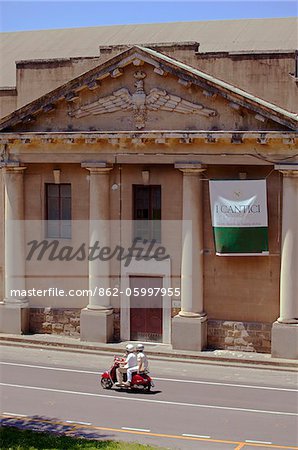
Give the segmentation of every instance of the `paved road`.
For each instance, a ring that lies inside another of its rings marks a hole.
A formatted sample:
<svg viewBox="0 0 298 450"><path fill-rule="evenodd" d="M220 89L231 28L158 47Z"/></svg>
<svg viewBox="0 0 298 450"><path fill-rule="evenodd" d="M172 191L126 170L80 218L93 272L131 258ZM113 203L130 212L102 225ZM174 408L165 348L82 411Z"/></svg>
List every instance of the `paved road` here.
<svg viewBox="0 0 298 450"><path fill-rule="evenodd" d="M1 410L7 416L24 415L24 421L33 416L69 423L80 422L86 432L96 432L106 437L155 445L175 449L198 449L207 450L269 448L298 448L298 433L297 429L298 409L297 373L292 372L242 368L159 361L151 360L151 372L156 385L152 393L148 394L101 390L98 373L103 371L111 364L111 356L99 356L49 350L24 349L2 346L1 351Z"/></svg>

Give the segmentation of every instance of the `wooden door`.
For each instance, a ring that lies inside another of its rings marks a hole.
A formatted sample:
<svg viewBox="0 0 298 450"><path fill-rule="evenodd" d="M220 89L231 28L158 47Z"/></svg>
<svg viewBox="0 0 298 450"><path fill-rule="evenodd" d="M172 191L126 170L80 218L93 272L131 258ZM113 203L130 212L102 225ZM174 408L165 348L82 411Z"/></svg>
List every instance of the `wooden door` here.
<svg viewBox="0 0 298 450"><path fill-rule="evenodd" d="M162 288L163 284L163 280L162 277L150 277L134 276L130 278L130 287L132 291L132 294L130 298L130 338L134 340L162 342L162 320L163 316L162 303L162 297L159 291L157 296L155 290L153 295L149 294L148 288ZM145 289L146 295L141 294L141 289ZM141 295L136 295L138 291Z"/></svg>

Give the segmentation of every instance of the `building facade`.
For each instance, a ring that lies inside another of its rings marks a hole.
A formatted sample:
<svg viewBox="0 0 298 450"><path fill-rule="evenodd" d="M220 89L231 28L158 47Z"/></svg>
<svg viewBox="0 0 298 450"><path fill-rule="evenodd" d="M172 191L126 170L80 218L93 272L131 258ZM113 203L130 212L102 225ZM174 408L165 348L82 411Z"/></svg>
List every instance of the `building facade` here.
<svg viewBox="0 0 298 450"><path fill-rule="evenodd" d="M201 53L197 42L178 42L159 43L155 40L151 45L102 46L100 55L22 61L17 63L16 88L11 86L1 89L2 118L0 122L1 164L1 216L0 303L1 333L61 333L99 342L137 340L170 343L177 349L199 350L209 348L266 352L279 357L298 358L298 214L297 93L296 52L294 48L255 48L228 52L219 48ZM233 181L265 180L268 216L268 251L261 256L253 254L220 255L215 249L209 186L212 180Z"/></svg>

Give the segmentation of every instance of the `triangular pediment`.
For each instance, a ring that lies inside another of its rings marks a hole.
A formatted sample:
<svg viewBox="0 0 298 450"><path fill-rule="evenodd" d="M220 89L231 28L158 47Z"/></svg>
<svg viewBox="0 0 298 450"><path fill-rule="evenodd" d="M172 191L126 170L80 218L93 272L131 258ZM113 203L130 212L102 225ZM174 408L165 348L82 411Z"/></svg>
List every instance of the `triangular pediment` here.
<svg viewBox="0 0 298 450"><path fill-rule="evenodd" d="M12 113L0 121L0 131L84 131L179 130L236 130L274 130L297 129L297 115L284 110L220 80L153 50L135 46Z"/></svg>

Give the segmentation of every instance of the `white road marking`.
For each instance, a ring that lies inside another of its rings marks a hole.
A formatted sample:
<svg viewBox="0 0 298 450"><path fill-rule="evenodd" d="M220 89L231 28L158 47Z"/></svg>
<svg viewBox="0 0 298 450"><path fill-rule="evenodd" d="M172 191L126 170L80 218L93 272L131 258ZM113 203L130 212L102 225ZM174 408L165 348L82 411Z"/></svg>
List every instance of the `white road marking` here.
<svg viewBox="0 0 298 450"><path fill-rule="evenodd" d="M221 386L243 388L265 390L282 391L298 393L298 389L282 388L263 386L248 385L227 383L214 382L194 380L185 380L168 378L164 378L154 377L154 380L158 381L162 381L186 383L208 385ZM0 362L0 364L32 368L59 371L78 373L93 374L99 376L105 371L87 371L83 370L62 368L45 366L32 365L16 363L4 362Z"/></svg>
<svg viewBox="0 0 298 450"><path fill-rule="evenodd" d="M146 429L134 428L126 427L122 427L120 428L124 430L135 431L145 432L149 432L152 430Z"/></svg>
<svg viewBox="0 0 298 450"><path fill-rule="evenodd" d="M160 404L181 406L202 408L211 409L226 410L259 413L277 415L294 416L298 416L298 413L264 410L250 409L222 406L190 403L178 402L167 401L159 400L153 400L140 398L136 398L121 396L90 393L89 392L71 391L50 388L30 386L26 385L20 385L5 383L0 383L0 385L13 388L27 389L44 391L61 393L62 394L69 394L85 396L103 398L132 401L148 403L156 404Z"/></svg>
<svg viewBox="0 0 298 450"><path fill-rule="evenodd" d="M298 393L298 389L279 388L275 387L260 386L248 385L237 384L227 383L212 382L193 380L184 380L165 378L158 378L154 377L154 380L162 381L179 382L185 383L202 384L220 386L233 387L244 388L255 389L268 390L285 391Z"/></svg>
<svg viewBox="0 0 298 450"><path fill-rule="evenodd" d="M70 420L66 420L66 423L75 424L87 425L91 425L92 424L88 422L74 421Z"/></svg>
<svg viewBox="0 0 298 450"><path fill-rule="evenodd" d="M189 434L182 434L182 436L189 437L204 438L209 439L212 437L203 435Z"/></svg>
<svg viewBox="0 0 298 450"><path fill-rule="evenodd" d="M250 443L261 444L265 444L272 445L272 442L261 441L253 440L245 440L245 442Z"/></svg>
<svg viewBox="0 0 298 450"><path fill-rule="evenodd" d="M45 366L33 365L16 363L4 362L0 362L0 364L7 365L17 366L24 367L33 368L50 370L59 371L72 372L76 373L80 373L93 374L99 375L103 372L97 371L99 372L91 371L87 371L72 369L62 368Z"/></svg>
<svg viewBox="0 0 298 450"><path fill-rule="evenodd" d="M4 412L1 414L9 416L24 417L29 417L26 415L20 414L8 412Z"/></svg>

